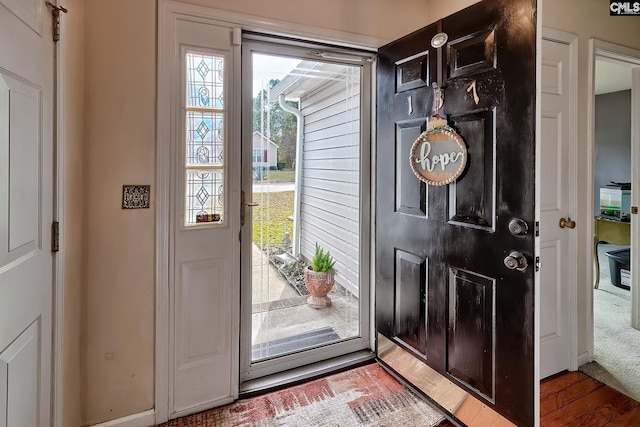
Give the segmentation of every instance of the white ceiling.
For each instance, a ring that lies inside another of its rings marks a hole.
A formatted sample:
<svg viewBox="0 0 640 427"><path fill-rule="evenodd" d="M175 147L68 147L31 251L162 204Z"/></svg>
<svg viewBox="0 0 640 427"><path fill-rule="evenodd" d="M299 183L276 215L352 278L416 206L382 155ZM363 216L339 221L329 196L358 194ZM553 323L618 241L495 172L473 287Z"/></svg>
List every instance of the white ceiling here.
<svg viewBox="0 0 640 427"><path fill-rule="evenodd" d="M596 57L595 88L596 95L614 92L631 89L632 85L631 70L634 66L631 64L604 57Z"/></svg>

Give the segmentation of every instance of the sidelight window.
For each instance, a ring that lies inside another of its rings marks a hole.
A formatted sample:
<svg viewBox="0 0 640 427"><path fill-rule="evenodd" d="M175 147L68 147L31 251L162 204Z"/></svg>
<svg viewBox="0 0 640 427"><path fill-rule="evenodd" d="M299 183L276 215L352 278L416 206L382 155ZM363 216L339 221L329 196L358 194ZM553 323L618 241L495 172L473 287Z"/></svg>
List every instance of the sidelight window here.
<svg viewBox="0 0 640 427"><path fill-rule="evenodd" d="M186 149L184 166L186 189L185 212L185 225L190 226L199 223L220 223L224 221L223 213L225 188L224 181L225 173L224 150L225 146L224 123L226 118L224 92L224 57L205 53L187 52L186 57L186 89L185 110L186 126L185 145Z"/></svg>

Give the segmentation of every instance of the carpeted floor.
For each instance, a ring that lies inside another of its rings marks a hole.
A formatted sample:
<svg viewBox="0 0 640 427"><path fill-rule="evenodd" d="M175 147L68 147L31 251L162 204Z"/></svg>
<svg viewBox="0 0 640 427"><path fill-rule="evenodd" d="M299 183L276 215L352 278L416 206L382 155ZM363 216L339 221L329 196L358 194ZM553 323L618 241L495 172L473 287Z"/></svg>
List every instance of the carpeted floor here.
<svg viewBox="0 0 640 427"><path fill-rule="evenodd" d="M586 374L635 399L640 401L640 331L632 328L630 324L630 291L616 287L611 284L608 259L604 253L609 250L620 248L613 245L599 244L599 256L601 268L600 288L594 291L594 362L581 366L580 370Z"/></svg>
<svg viewBox="0 0 640 427"><path fill-rule="evenodd" d="M429 427L438 425L443 419L442 415L388 374L376 364L371 364L303 384L249 399L244 400L222 407L165 423L160 427L280 427L341 427L364 426L372 427L409 426Z"/></svg>

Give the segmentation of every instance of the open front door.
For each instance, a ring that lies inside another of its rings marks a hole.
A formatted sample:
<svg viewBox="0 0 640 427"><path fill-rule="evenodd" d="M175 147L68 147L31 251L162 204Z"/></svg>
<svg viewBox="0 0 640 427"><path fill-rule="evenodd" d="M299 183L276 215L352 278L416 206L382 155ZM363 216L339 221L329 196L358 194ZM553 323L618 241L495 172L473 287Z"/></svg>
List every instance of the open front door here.
<svg viewBox="0 0 640 427"><path fill-rule="evenodd" d="M508 2L484 1L381 48L378 71L377 148L376 297L377 352L380 360L467 426L509 425L530 426L535 424L534 320L535 222L535 87L536 5L535 0L519 0ZM460 179L447 186L429 186L416 179L409 164L411 146L425 128L433 111L433 82L437 82L444 90L444 108L439 112L463 139L469 152L466 168ZM431 47L432 36L441 31L447 34L449 40L440 48Z"/></svg>

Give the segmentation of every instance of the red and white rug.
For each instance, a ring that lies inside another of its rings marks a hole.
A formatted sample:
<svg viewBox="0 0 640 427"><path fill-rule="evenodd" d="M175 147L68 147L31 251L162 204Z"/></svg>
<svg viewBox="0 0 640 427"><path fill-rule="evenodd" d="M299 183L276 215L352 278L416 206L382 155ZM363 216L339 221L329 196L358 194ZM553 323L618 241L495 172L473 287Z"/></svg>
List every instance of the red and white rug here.
<svg viewBox="0 0 640 427"><path fill-rule="evenodd" d="M296 386L249 399L239 401L232 404L165 423L160 427L229 427L233 426L252 427L348 427L357 426L380 427L410 426L415 427L428 427L437 425L443 420L443 416L387 373L375 363Z"/></svg>

